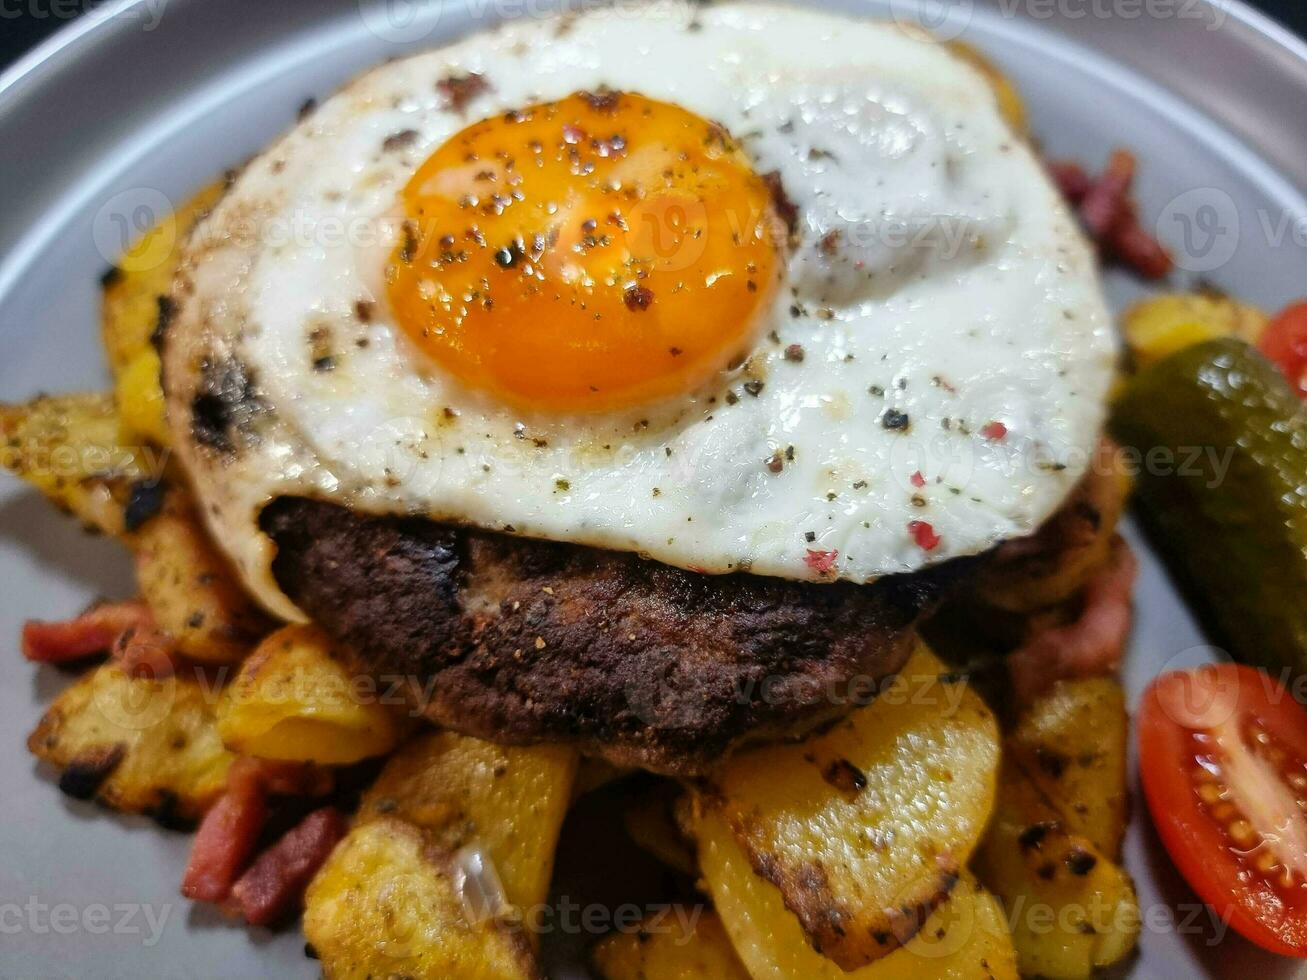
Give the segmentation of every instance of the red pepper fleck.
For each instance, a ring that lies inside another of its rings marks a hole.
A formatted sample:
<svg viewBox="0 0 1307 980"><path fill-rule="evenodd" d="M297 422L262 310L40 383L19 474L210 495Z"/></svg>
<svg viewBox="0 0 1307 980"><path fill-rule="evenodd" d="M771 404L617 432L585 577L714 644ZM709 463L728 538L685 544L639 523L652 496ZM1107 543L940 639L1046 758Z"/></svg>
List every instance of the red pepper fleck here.
<svg viewBox="0 0 1307 980"><path fill-rule="evenodd" d="M939 544L941 539L929 522L914 520L908 523L907 528L917 546L926 551L933 551Z"/></svg>
<svg viewBox="0 0 1307 980"><path fill-rule="evenodd" d="M825 550L807 549L804 558L805 564L816 573L823 575L828 575L834 573L836 569L836 561L839 554L838 550Z"/></svg>
<svg viewBox="0 0 1307 980"><path fill-rule="evenodd" d="M1000 441L1004 439L1009 432L1005 424L999 421L991 421L984 426L981 430L982 436L988 440L993 441Z"/></svg>
<svg viewBox="0 0 1307 980"><path fill-rule="evenodd" d="M910 478L912 486L920 488L925 486L926 481L923 475L920 471L915 471Z"/></svg>

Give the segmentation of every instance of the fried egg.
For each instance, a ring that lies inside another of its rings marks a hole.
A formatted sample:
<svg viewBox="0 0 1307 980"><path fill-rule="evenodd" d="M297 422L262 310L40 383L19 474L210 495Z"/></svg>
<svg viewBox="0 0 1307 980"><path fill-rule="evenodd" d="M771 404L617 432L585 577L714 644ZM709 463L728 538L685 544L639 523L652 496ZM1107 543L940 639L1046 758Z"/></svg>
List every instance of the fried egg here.
<svg viewBox="0 0 1307 980"><path fill-rule="evenodd" d="M985 80L937 42L899 27L794 8L747 4L624 7L572 17L527 20L374 69L339 92L248 165L190 243L176 287L164 363L170 423L212 529L255 593L274 613L303 618L277 587L259 512L285 494L334 501L362 513L413 515L544 539L629 551L695 571L865 582L981 551L1039 528L1085 471L1100 428L1116 352L1092 253L1030 149L1006 127Z"/></svg>

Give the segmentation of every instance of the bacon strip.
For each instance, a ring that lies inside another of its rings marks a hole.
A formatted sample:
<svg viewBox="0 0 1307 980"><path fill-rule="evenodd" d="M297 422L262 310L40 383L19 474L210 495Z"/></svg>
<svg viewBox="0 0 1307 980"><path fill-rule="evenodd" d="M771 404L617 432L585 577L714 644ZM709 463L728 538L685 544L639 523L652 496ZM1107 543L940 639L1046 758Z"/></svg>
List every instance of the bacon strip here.
<svg viewBox="0 0 1307 980"><path fill-rule="evenodd" d="M1080 216L1088 232L1098 241L1107 238L1126 213L1126 204L1136 171L1136 162L1132 154L1123 150L1117 150L1112 153L1104 173L1093 182L1080 203L1079 210Z"/></svg>
<svg viewBox="0 0 1307 980"><path fill-rule="evenodd" d="M1106 257L1127 267L1146 279L1154 280L1164 278L1173 270L1174 262L1170 254L1141 224L1131 190L1136 171L1136 159L1127 150L1115 150L1103 174L1094 178L1076 163L1065 161L1048 162L1048 170L1064 197L1078 212L1086 231L1094 240Z"/></svg>
<svg viewBox="0 0 1307 980"><path fill-rule="evenodd" d="M1008 664L1016 694L1025 703L1032 701L1059 680L1098 676L1114 672L1121 659L1131 626L1131 594L1137 571L1137 561L1126 542L1118 537L1113 540L1112 551L1107 564L1086 584L1083 609L1078 619L1065 625L1044 630L1031 637L1009 657Z"/></svg>
<svg viewBox="0 0 1307 980"><path fill-rule="evenodd" d="M22 631L22 653L28 661L55 665L73 663L93 655L111 653L131 677L158 678L170 676L175 672L174 643L171 637L157 626L150 608L142 599L123 602L98 604L72 620L61 622L27 621Z"/></svg>
<svg viewBox="0 0 1307 980"><path fill-rule="evenodd" d="M335 784L331 770L309 764L241 757L234 762L229 772L225 792L206 814L196 833L181 889L184 896L200 902L224 902L232 893L233 886L249 863L259 836L269 819L269 796L321 796L330 792Z"/></svg>
<svg viewBox="0 0 1307 980"><path fill-rule="evenodd" d="M124 602L98 604L72 620L60 622L27 621L22 630L22 653L27 660L38 663L61 664L77 661L92 655L109 653L120 635L130 629L153 625L153 618L147 605L140 599Z"/></svg>
<svg viewBox="0 0 1307 980"><path fill-rule="evenodd" d="M234 762L229 773L226 791L207 812L196 833L181 888L182 895L195 901L220 902L227 898L234 883L249 859L268 816L267 793L262 776L262 769L257 760L242 758Z"/></svg>
<svg viewBox="0 0 1307 980"><path fill-rule="evenodd" d="M260 855L231 889L232 905L250 925L267 925L285 918L298 904L308 884L347 831L345 818L333 807L325 807L310 814Z"/></svg>

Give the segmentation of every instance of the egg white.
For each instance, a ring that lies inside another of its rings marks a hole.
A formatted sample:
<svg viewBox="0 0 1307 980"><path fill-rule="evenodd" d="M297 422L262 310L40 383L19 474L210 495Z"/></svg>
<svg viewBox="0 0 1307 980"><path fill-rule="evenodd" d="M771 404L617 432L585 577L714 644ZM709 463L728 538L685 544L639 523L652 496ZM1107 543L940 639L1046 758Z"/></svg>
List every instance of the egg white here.
<svg viewBox="0 0 1307 980"><path fill-rule="evenodd" d="M986 81L940 45L896 27L799 9L753 4L618 8L566 20L529 20L375 69L338 93L247 167L191 243L178 283L165 371L173 430L214 532L261 601L283 617L301 618L270 575L273 544L258 530L258 512L277 495L308 495L370 513L416 514L541 538L630 551L699 570L862 582L985 550L1001 540L1031 533L1059 506L1083 472L1100 429L1116 351L1091 252L1030 150L1004 125ZM800 234L769 320L747 362L699 391L639 410L569 417L523 414L461 386L410 345L386 310L383 270L393 246L397 195L428 154L469 122L526 104L607 86L678 104L728 127L762 173L777 171L800 216ZM224 446L196 438L192 417L196 394L233 382L247 398ZM473 71L490 84L459 110L440 92L439 81ZM923 522L939 543L923 548Z"/></svg>

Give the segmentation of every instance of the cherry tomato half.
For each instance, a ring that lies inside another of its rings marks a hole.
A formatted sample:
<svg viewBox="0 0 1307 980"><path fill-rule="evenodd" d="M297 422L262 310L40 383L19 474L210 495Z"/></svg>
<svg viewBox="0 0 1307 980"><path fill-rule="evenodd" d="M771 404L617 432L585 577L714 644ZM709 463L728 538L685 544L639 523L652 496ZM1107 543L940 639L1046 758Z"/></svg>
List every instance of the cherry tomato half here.
<svg viewBox="0 0 1307 980"><path fill-rule="evenodd" d="M1307 958L1307 713L1274 678L1250 667L1224 663L1160 676L1143 696L1137 723L1144 790L1153 820L1175 864L1197 894L1241 934L1265 949L1284 955Z"/></svg>
<svg viewBox="0 0 1307 980"><path fill-rule="evenodd" d="M1278 365L1303 397L1307 397L1307 301L1287 307L1270 323L1260 340L1259 347L1266 356Z"/></svg>

